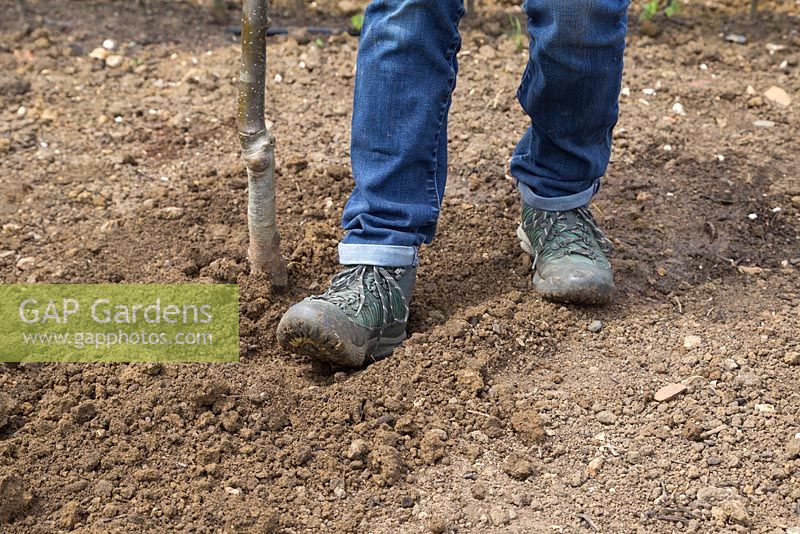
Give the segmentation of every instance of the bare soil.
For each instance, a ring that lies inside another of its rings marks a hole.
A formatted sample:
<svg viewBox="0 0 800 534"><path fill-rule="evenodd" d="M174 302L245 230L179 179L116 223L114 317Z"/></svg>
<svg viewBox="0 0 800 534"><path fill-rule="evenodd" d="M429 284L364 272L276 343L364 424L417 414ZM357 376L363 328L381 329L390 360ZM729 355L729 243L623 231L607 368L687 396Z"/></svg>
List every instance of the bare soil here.
<svg viewBox="0 0 800 534"><path fill-rule="evenodd" d="M660 18L641 27L632 15L621 111L612 162L594 211L614 242L618 295L607 308L563 307L542 301L529 287L529 263L513 236L520 208L506 162L527 121L513 96L526 59L525 38L514 36L510 19L522 13L512 4L479 3L480 13L465 22L461 72L452 112L450 180L438 238L423 254L408 343L391 358L350 373L320 368L280 350L273 335L280 315L291 303L321 288L335 271L341 209L352 186L347 147L357 38L346 35L318 38L300 32L270 38L269 116L278 140L279 214L292 289L279 294L246 266L245 173L240 159L234 115L239 46L224 24L236 24L236 6L230 4L222 26L203 5L148 0L145 12L135 1L32 1L39 22L22 32L10 0L0 4L0 282L236 282L241 284L241 362L228 365L4 365L0 371L0 529L6 532L84 531L363 532L796 532L800 524L800 142L800 9L795 2L764 2L757 22L746 19L744 2L692 2L674 21ZM347 24L348 14L323 2L301 18L280 4L273 17L278 25ZM118 42L119 67L88 56L108 38ZM665 385L683 382L686 392L659 403L653 395ZM786 107L762 93L777 85L793 98ZM744 45L724 39L730 33L747 36Z"/></svg>

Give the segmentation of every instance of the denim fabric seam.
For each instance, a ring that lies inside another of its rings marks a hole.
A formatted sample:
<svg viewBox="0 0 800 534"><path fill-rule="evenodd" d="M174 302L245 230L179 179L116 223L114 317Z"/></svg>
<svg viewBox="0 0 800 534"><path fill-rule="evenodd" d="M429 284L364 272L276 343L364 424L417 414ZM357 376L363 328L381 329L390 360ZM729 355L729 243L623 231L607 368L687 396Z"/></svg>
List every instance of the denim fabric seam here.
<svg viewBox="0 0 800 534"><path fill-rule="evenodd" d="M453 68L448 81L449 87L448 96L442 104L439 116L437 133L434 145L433 170L433 192L438 216L441 211L441 197L438 186L439 148L440 140L444 124L444 120L457 80L457 74ZM450 46L447 52L449 59L449 63L452 67L461 39L458 29L458 23L465 13L465 9L462 7L457 14L454 22L456 26L455 37ZM427 187L430 193L430 181L430 179Z"/></svg>

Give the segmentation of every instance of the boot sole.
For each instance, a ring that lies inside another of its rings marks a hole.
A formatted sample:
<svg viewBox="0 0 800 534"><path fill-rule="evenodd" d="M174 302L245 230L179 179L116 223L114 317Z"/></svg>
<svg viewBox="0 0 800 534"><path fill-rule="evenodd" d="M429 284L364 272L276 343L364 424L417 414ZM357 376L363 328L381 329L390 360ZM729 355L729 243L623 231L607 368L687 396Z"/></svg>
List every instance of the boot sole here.
<svg viewBox="0 0 800 534"><path fill-rule="evenodd" d="M532 280L535 288L546 300L560 303L602 305L607 304L611 300L613 293L613 286L610 289L593 291L589 293L585 292L565 291L555 290L547 287L547 281L540 276L534 267ZM532 257L535 255L530 240L521 225L518 225L516 232L521 248Z"/></svg>
<svg viewBox="0 0 800 534"><path fill-rule="evenodd" d="M313 324L306 321L293 321L281 325L279 338L283 347L296 354L307 356L317 361L353 368L361 367L366 362L376 361L390 356L396 347L400 345L408 337L404 330L400 336L375 338L368 340L362 347L346 340L341 339L333 332L320 328L317 324Z"/></svg>

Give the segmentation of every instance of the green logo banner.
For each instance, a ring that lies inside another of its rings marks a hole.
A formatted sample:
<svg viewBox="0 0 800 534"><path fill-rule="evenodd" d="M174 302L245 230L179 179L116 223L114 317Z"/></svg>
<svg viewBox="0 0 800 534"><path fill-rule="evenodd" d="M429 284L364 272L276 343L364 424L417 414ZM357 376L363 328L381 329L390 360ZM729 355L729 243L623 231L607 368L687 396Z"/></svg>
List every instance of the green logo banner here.
<svg viewBox="0 0 800 534"><path fill-rule="evenodd" d="M0 285L0 362L230 362L239 360L239 289L238 285L166 284L21 284L17 285Z"/></svg>

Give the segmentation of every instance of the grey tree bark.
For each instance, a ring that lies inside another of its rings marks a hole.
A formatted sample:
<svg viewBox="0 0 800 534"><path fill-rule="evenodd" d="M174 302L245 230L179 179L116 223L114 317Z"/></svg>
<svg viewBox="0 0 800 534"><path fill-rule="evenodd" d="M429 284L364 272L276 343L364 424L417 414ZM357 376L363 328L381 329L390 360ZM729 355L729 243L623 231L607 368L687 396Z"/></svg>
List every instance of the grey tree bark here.
<svg viewBox="0 0 800 534"><path fill-rule="evenodd" d="M252 271L268 273L274 286L283 287L287 285L288 279L286 264L280 254L280 237L277 225L275 205L275 140L266 126L264 116L267 55L266 50L266 36L269 23L268 14L268 0L245 0L243 5L242 28L242 59L239 84L238 105L238 119L239 135L248 175L248 210L249 246L248 252Z"/></svg>

